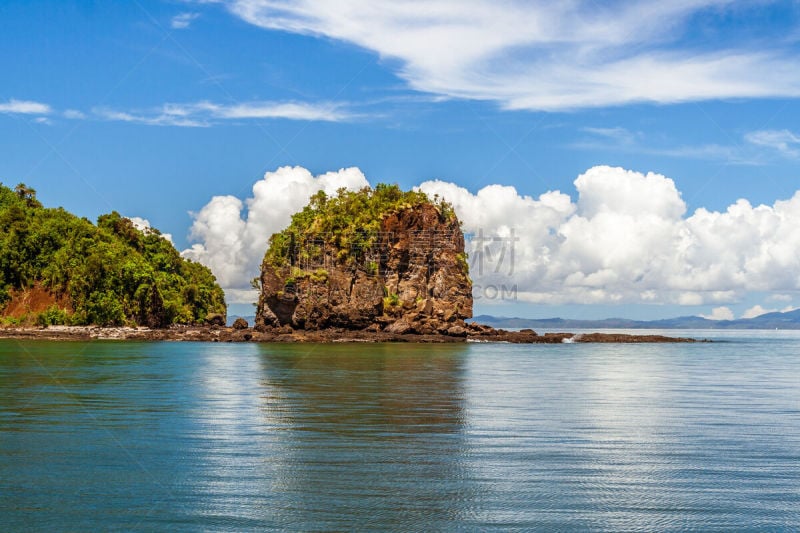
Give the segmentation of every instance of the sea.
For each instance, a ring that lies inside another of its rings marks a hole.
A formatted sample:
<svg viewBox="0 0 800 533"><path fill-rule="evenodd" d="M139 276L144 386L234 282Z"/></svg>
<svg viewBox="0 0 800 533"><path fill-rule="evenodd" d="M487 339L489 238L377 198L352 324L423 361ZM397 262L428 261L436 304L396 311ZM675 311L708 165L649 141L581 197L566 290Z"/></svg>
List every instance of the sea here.
<svg viewBox="0 0 800 533"><path fill-rule="evenodd" d="M525 345L479 343L451 344L245 344L113 341L73 342L0 340L0 531L694 531L800 531L800 331L706 331L651 332L713 340L694 344L595 344Z"/></svg>

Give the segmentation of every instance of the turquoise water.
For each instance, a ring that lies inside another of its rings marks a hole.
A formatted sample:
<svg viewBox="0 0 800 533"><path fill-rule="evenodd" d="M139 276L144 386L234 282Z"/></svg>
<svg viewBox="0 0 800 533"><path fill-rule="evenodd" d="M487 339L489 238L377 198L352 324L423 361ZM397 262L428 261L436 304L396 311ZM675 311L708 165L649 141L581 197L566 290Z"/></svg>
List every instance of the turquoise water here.
<svg viewBox="0 0 800 533"><path fill-rule="evenodd" d="M693 332L727 342L689 345L358 345L284 345L103 342L73 343L0 341L0 531L164 530L170 531L353 530L775 530L800 528L800 334L789 332Z"/></svg>

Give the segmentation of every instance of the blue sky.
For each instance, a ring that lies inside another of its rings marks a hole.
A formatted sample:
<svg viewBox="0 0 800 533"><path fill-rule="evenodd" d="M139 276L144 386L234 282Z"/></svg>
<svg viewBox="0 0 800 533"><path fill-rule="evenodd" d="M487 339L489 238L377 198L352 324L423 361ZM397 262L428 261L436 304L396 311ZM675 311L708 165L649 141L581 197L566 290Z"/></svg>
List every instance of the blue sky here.
<svg viewBox="0 0 800 533"><path fill-rule="evenodd" d="M685 1L658 5L637 2L575 3L459 1L395 2L352 0L330 3L283 0L81 2L9 1L0 4L0 132L4 144L0 181L12 185L22 181L36 188L42 201L93 219L110 210L145 219L172 237L178 248L209 264L225 284L236 312L247 309L246 283L268 237L257 232L279 229L287 216L280 208L303 204L303 194L278 195L281 182L324 188L317 176L357 166L367 183L390 182L451 194L470 233L480 229L520 239L514 272L475 281L483 286L516 285L516 298L479 298L475 311L517 316L654 317L694 314L723 317L800 306L800 252L791 236L800 215L790 200L798 189L800 65L798 50L800 6L794 2ZM513 197L483 196L478 191L496 184L513 187ZM555 216L540 196L556 190L562 210ZM331 183L359 184L361 178L352 173L329 177ZM603 255L598 246L605 237L622 246ZM612 200L616 190L631 190L621 205ZM584 220L604 233L589 240ZM743 198L751 209L728 210ZM286 166L303 168L292 173L275 173ZM223 269L239 260L235 274ZM659 193L664 201L648 204Z"/></svg>

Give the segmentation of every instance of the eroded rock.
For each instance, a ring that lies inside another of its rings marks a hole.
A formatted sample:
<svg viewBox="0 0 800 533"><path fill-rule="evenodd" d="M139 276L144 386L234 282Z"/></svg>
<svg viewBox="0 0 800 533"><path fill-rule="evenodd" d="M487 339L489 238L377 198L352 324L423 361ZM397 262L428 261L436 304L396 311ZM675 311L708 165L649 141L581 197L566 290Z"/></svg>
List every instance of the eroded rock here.
<svg viewBox="0 0 800 533"><path fill-rule="evenodd" d="M469 278L463 236L458 219L451 213L445 214L433 203L424 203L391 212L381 218L378 231L362 237L371 244L363 249L354 249L334 244L334 240L323 235L308 238L302 243L293 243L287 260L277 265L265 260L260 278L261 290L255 327L261 330L288 325L297 330L317 331L332 328L355 330L384 331L395 334L418 333L466 336L463 320L472 317L472 284Z"/></svg>

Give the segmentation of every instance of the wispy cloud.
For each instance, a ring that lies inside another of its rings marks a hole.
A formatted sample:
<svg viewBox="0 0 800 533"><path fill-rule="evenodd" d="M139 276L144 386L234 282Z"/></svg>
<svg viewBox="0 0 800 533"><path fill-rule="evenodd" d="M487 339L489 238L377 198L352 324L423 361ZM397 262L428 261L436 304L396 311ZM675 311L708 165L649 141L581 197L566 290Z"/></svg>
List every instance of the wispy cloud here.
<svg viewBox="0 0 800 533"><path fill-rule="evenodd" d="M201 14L194 12L186 12L177 15L172 18L170 22L171 28L176 29L184 29L189 28L193 21L198 18Z"/></svg>
<svg viewBox="0 0 800 533"><path fill-rule="evenodd" d="M263 101L261 102L249 102L230 105L221 105L208 102L203 102L186 106L177 106L184 112L191 113L197 111L201 112L206 111L216 118L227 119L252 119L279 118L295 120L340 122L354 117L353 115L343 110L343 104L335 103L317 103L313 104L290 102L286 103Z"/></svg>
<svg viewBox="0 0 800 533"><path fill-rule="evenodd" d="M154 109L141 111L128 111L105 108L93 109L94 115L104 120L128 122L157 126L206 127L224 121L259 119L276 119L337 122L351 120L356 116L347 111L342 103L310 103L261 101L231 104L220 104L206 101L191 103L170 103Z"/></svg>
<svg viewBox="0 0 800 533"><path fill-rule="evenodd" d="M746 146L718 144L714 143L690 145L680 144L669 146L653 144L643 132L634 132L622 127L585 127L580 130L590 136L569 145L573 148L597 150L598 149L609 150L678 158L723 161L729 164L742 165L757 165L762 163L753 150L747 150Z"/></svg>
<svg viewBox="0 0 800 533"><path fill-rule="evenodd" d="M207 122L192 119L162 111L149 114L140 114L106 108L93 108L94 115L102 120L124 122L135 123L153 126L205 127L209 125Z"/></svg>
<svg viewBox="0 0 800 533"><path fill-rule="evenodd" d="M605 4L590 0L551 2L523 0L430 0L426 2L397 2L390 0L344 0L334 3L309 0L221 0L235 16L262 28L326 37L348 42L399 61L397 72L413 89L450 97L497 101L503 108L553 111L626 104L636 102L671 103L733 98L800 97L800 60L789 44L775 41L772 35L756 35L752 43L740 38L733 46L729 40L709 41L700 46L684 44L682 37L693 31L692 24L710 11L744 19L769 9L777 0L738 2L731 0L690 0L678 2L633 1Z"/></svg>
<svg viewBox="0 0 800 533"><path fill-rule="evenodd" d="M621 144L629 145L634 143L638 136L624 127L585 127L581 130L587 133L611 140Z"/></svg>
<svg viewBox="0 0 800 533"><path fill-rule="evenodd" d="M47 104L34 101L12 99L4 103L0 103L0 113L13 114L22 114L45 115L52 113L52 108Z"/></svg>
<svg viewBox="0 0 800 533"><path fill-rule="evenodd" d="M800 136L788 130L785 129L781 130L761 130L748 133L745 138L748 142L756 145L770 148L785 156L793 158L800 156Z"/></svg>
<svg viewBox="0 0 800 533"><path fill-rule="evenodd" d="M68 109L63 112L64 118L75 120L80 120L86 118L86 114L78 110Z"/></svg>

